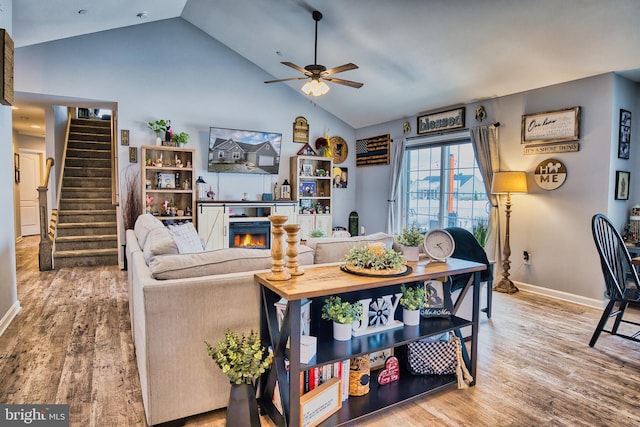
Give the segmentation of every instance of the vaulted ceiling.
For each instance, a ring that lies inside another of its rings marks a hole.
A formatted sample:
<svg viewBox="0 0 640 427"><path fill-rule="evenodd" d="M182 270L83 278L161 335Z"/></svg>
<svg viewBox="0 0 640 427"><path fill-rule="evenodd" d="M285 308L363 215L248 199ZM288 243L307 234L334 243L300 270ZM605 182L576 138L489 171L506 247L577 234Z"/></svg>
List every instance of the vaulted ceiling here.
<svg viewBox="0 0 640 427"><path fill-rule="evenodd" d="M328 94L316 99L317 104L356 128L414 115L427 111L501 96L608 72L617 72L635 81L640 81L640 0L480 0L476 1L430 0L107 0L98 1L78 0L19 0L13 2L13 36L16 47L175 17L182 17L278 79L298 76L298 72L279 63L284 60L303 66L313 63L315 25L311 13L315 8L325 15L318 25L318 62L330 68L350 62L357 64L359 69L340 73L337 77L365 83L360 90L333 84ZM294 81L285 83L298 91L304 82Z"/></svg>

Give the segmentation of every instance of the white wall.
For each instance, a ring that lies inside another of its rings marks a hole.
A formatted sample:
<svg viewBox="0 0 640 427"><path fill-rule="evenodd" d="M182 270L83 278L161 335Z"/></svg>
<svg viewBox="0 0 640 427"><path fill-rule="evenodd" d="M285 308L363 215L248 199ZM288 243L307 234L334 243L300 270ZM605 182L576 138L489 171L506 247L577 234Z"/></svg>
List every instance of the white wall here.
<svg viewBox="0 0 640 427"><path fill-rule="evenodd" d="M489 116L484 124L500 121L500 154L502 170L523 170L529 173L529 195L513 195L513 211L511 219L511 279L531 285L538 291L559 297L594 305L602 301L603 289L602 276L590 229L590 218L597 212L605 213L622 229L628 218L630 206L640 202L640 175L633 172L640 159L637 132L632 131L631 160L617 159L618 125L619 109L624 108L634 112L637 84L612 74L598 76L481 102L485 107ZM521 115L573 107L582 107L579 152L548 155L523 155L520 139ZM362 222L371 230L384 229L386 218L386 196L390 169L386 166L357 168L357 207ZM567 165L568 175L564 185L553 191L542 190L534 183L532 175L537 164L548 158L557 158ZM628 202L614 200L613 188L616 170L631 170L631 196ZM356 130L356 138L363 138L389 132L395 139L402 136L402 120ZM468 127L478 125L472 114L477 104L468 104L466 123ZM526 267L521 261L523 249L532 252L532 264ZM415 135L416 116L408 119ZM633 129L638 129L637 113L633 113L634 120Z"/></svg>
<svg viewBox="0 0 640 427"><path fill-rule="evenodd" d="M354 129L314 104L299 91L282 84L265 85L263 81L273 78L248 61L180 18L150 23L16 49L16 89L25 92L117 102L118 108L118 124L120 129L129 129L131 146L154 144L155 136L147 127L147 122L162 118L171 120L173 131L187 131L191 137L187 147L196 147L196 172L212 185L218 200L240 200L245 191L251 199L258 199L263 192L271 192L275 177L238 174L216 174L207 172L208 133L210 126L279 132L283 134L282 159L278 183L289 177L288 157L296 153L303 145L291 143L293 122L298 115L306 117L310 125L310 139L313 143L329 127L331 135L339 135L348 141L353 141ZM337 192L333 212L335 225L346 225L347 216L355 207L355 187ZM120 146L119 156L120 171L128 165L128 147ZM344 165L353 170L355 155L353 149Z"/></svg>
<svg viewBox="0 0 640 427"><path fill-rule="evenodd" d="M0 335L4 331L14 316L20 309L17 294L16 276L15 231L15 221L13 209L5 209L2 224L0 228ZM0 104L0 203L5 206L14 205L14 181L13 154L17 149L13 140L11 107ZM10 35L12 31L12 0L5 0L0 11L0 28L5 28Z"/></svg>

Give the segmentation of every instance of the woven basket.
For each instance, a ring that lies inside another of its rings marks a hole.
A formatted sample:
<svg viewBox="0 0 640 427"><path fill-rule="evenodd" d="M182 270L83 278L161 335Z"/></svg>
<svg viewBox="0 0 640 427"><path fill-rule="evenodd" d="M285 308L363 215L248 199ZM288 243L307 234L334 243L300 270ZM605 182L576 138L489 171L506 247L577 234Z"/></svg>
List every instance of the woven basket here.
<svg viewBox="0 0 640 427"><path fill-rule="evenodd" d="M369 392L370 374L370 360L368 355L365 355L351 359L349 377L349 395L354 396L361 396L366 394Z"/></svg>

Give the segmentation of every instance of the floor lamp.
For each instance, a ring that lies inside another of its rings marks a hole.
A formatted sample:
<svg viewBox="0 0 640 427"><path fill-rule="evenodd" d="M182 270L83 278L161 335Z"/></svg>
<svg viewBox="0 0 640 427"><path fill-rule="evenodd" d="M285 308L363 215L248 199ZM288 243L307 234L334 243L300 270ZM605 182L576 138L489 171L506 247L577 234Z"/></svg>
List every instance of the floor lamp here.
<svg viewBox="0 0 640 427"><path fill-rule="evenodd" d="M511 254L510 243L510 226L511 204L511 193L527 193L527 188L526 173L517 171L510 171L506 172L498 172L494 173L492 182L491 193L496 195L507 194L506 207L506 216L505 241L503 251L503 260L502 265L503 269L502 276L503 276L493 289L497 291L511 294L518 292L518 289L509 278L510 261L509 258Z"/></svg>

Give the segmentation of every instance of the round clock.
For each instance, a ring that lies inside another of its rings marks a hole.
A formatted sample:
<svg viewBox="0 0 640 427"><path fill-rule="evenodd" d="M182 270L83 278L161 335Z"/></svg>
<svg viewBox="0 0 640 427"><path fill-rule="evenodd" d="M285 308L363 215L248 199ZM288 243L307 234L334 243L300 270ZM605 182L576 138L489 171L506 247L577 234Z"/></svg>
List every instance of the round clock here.
<svg viewBox="0 0 640 427"><path fill-rule="evenodd" d="M339 164L343 163L346 159L348 155L348 146L346 142L342 137L338 136L331 137L329 142L333 155L333 160L334 164Z"/></svg>
<svg viewBox="0 0 640 427"><path fill-rule="evenodd" d="M440 229L433 229L425 234L424 241L424 246L426 254L431 258L435 260L445 260L453 254L455 247L455 243L453 237L446 230Z"/></svg>

